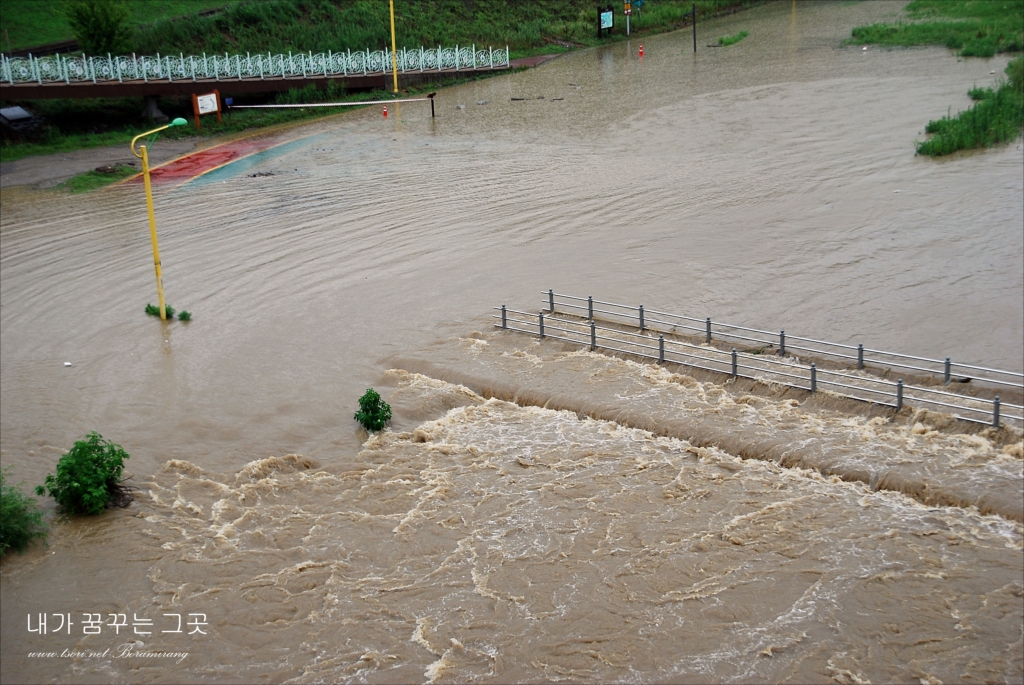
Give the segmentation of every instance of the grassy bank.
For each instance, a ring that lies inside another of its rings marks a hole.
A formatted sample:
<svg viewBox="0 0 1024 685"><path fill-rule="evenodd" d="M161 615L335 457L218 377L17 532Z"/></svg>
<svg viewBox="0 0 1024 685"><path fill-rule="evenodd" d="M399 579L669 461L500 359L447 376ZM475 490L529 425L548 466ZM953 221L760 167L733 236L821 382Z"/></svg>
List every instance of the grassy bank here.
<svg viewBox="0 0 1024 685"><path fill-rule="evenodd" d="M266 0L260 3L233 4L218 15L206 17L194 15L179 19L159 21L137 32L137 51L151 53L160 50L167 52L285 52L292 50L320 52L372 48L390 45L388 3L363 0ZM395 3L397 45L409 47L456 44L501 47L508 45L515 58L572 46L593 46L622 37L596 38L596 12L593 0L555 0L533 3L511 3L504 0L400 0ZM632 17L631 28L635 32L672 30L688 17L694 0L657 0ZM699 19L728 8L757 4L750 0L695 0ZM620 12L616 19L615 34L624 34L624 22Z"/></svg>
<svg viewBox="0 0 1024 685"><path fill-rule="evenodd" d="M139 54L309 51L316 52L373 49L390 44L388 2L371 0L131 0L126 3L135 24L131 50ZM551 47L591 46L623 37L619 35L597 39L595 4L592 0L552 0L542 3L509 2L502 0L396 0L395 5L397 39L400 46L413 47L443 45L509 46L515 56L527 56ZM13 49L74 38L64 12L66 0L5 0L0 11L0 47L7 49L7 34ZM632 16L631 27L634 32L670 30L686 22L695 3L699 20L731 8L762 4L765 0L657 0ZM615 35L624 33L624 20L617 8ZM218 13L204 16L199 12L219 7Z"/></svg>
<svg viewBox="0 0 1024 685"><path fill-rule="evenodd" d="M917 153L933 156L947 155L960 150L987 147L1015 140L1024 128L1024 57L1017 57L1007 68L1008 80L988 89L974 88L968 94L977 101L974 106L953 116L948 116L929 122L925 130L932 137L917 144Z"/></svg>
<svg viewBox="0 0 1024 685"><path fill-rule="evenodd" d="M992 57L995 53L1024 51L1024 0L915 0L905 7L908 20L889 24L876 24L853 28L850 44L878 44L891 47L902 46L944 45L959 52L961 56Z"/></svg>
<svg viewBox="0 0 1024 685"><path fill-rule="evenodd" d="M5 51L22 49L45 44L75 39L70 25L63 13L65 0L4 0L0 7L0 48ZM134 24L145 25L155 21L225 6L225 0L131 0L125 3Z"/></svg>

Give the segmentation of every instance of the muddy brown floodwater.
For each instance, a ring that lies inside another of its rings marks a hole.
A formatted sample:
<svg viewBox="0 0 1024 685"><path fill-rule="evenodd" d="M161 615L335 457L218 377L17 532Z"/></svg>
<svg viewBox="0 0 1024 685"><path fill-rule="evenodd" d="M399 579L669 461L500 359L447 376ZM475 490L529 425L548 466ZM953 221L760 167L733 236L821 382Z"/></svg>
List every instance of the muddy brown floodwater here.
<svg viewBox="0 0 1024 685"><path fill-rule="evenodd" d="M276 146L187 183L156 187L156 204L168 302L195 315L192 323L160 323L141 312L155 297L141 188L127 184L80 196L19 188L2 190L0 277L0 455L15 481L38 484L72 442L93 429L125 446L139 497L131 507L91 520L55 520L48 545L3 561L0 678L5 682L494 682L558 680L600 682L1020 682L1024 675L1024 533L1020 521L1024 456L1019 431L964 431L938 416L847 415L768 388L761 392L491 330L491 306L533 307L547 288L820 338L1021 371L1024 332L1024 155L1020 143L938 160L914 156L913 143L928 120L970 105L965 92L1000 75L1007 58L959 60L944 48L884 51L841 47L852 26L898 17L902 2L778 3L702 25L696 57L686 31L632 42L569 54L539 68L440 91L435 120L418 102L401 105L386 120L373 108L274 133ZM396 409L391 431L368 437L352 421L357 397L373 385ZM702 46L741 29L750 37L727 49ZM90 613L106 624L86 634Z"/></svg>

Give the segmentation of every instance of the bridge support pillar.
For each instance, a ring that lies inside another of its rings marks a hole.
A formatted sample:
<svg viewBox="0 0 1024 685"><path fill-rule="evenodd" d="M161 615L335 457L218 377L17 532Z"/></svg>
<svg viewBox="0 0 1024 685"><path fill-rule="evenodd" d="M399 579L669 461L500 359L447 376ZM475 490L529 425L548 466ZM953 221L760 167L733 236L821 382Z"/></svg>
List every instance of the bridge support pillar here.
<svg viewBox="0 0 1024 685"><path fill-rule="evenodd" d="M145 98L145 105L141 116L158 123L162 123L168 121L169 117L160 110L157 101L158 96L152 95L147 95Z"/></svg>

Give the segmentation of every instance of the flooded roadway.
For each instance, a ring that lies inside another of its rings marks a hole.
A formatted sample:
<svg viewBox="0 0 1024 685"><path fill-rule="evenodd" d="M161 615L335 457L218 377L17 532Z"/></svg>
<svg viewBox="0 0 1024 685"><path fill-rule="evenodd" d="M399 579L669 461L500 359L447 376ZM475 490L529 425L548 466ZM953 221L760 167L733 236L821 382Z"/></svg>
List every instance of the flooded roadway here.
<svg viewBox="0 0 1024 685"><path fill-rule="evenodd" d="M903 3L776 3L704 25L696 58L687 32L646 38L641 62L635 42L567 55L539 68L439 92L433 121L427 105L402 106L385 121L374 107L276 134L281 144L184 184L158 186L156 202L168 302L195 315L193 323L161 325L141 312L155 297L141 192L128 185L76 197L18 189L3 190L0 333L3 462L18 481L40 482L71 442L93 429L124 445L142 494L131 510L55 526L49 546L3 562L3 680L109 681L522 680L1020 680L1022 605L1021 527L1010 519L963 508L924 506L916 500L610 423L492 400L426 376L388 369L443 342L486 330L495 304L531 306L547 287L817 337L1019 370L1024 342L1024 155L1019 144L937 161L913 156L913 142L929 119L969 105L966 89L991 82L1007 60L958 60L943 49L884 51L839 48L851 26L891 17ZM206 613L213 635L147 638L139 649L190 651L180 665L143 659L28 659L32 650L115 647L124 637L29 635L24 615L41 613ZM975 442L923 426L917 451L1020 479L1021 456L1009 445L978 435ZM395 432L367 443L351 420L356 398L370 385L387 387L396 410ZM743 29L751 36L730 49L702 45ZM861 439L888 451L864 418ZM829 428L800 419L808 442ZM781 398L763 416L778 422L786 406ZM748 403L717 410L745 415Z"/></svg>

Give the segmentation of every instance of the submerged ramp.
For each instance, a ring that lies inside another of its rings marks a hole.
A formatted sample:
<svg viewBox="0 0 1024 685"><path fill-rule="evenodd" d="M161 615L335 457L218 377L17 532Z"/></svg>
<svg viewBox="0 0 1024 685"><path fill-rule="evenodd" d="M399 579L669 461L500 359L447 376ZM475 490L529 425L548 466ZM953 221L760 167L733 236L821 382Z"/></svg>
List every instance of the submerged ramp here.
<svg viewBox="0 0 1024 685"><path fill-rule="evenodd" d="M508 332L497 332L441 342L419 354L390 359L392 366L468 387L481 395L527 405L564 410L687 441L698 447L714 447L741 458L771 461L782 466L812 469L824 475L865 483L873 489L902 492L927 505L975 506L982 512L1024 522L1024 450L1019 429L978 427L973 433L960 432L965 426L949 415L918 409L897 413L865 404L860 414L849 414L849 400L743 378L720 384L653 364L643 364L581 349L559 341L543 341Z"/></svg>

